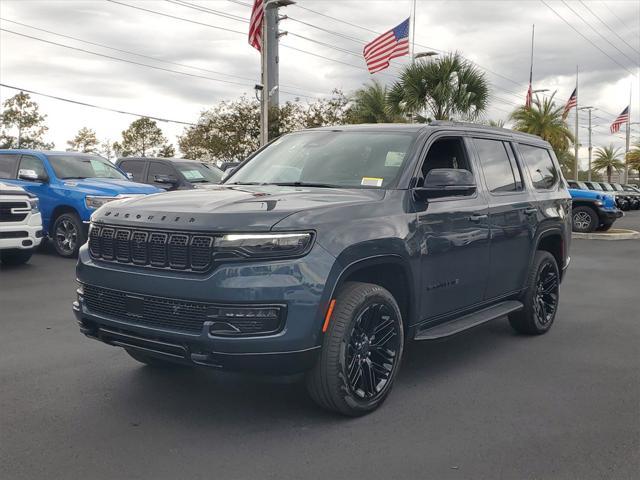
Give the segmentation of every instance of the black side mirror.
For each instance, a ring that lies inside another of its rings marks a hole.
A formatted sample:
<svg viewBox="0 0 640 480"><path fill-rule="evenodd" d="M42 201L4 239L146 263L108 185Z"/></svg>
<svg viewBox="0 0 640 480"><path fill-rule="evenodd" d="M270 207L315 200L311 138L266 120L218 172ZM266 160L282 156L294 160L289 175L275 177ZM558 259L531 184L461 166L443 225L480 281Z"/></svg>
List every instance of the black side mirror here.
<svg viewBox="0 0 640 480"><path fill-rule="evenodd" d="M178 179L175 178L168 175L164 175L158 174L159 175L154 175L154 182L157 183L169 186L170 187L174 187L179 183Z"/></svg>
<svg viewBox="0 0 640 480"><path fill-rule="evenodd" d="M414 191L418 197L427 199L440 197L468 195L473 193L477 187L472 173L465 169L459 169L443 168L441 169L433 169L428 172L421 187L417 187Z"/></svg>

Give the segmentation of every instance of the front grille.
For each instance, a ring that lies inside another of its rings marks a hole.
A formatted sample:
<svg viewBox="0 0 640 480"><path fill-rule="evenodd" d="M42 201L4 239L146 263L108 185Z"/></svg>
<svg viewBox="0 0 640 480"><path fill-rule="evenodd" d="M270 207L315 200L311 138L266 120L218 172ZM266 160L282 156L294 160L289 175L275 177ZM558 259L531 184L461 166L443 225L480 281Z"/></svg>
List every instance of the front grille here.
<svg viewBox="0 0 640 480"><path fill-rule="evenodd" d="M0 222L19 222L24 220L27 216L29 212L12 213L12 210L17 209L24 209L29 210L30 208L29 203L20 201L18 202L4 202L0 203Z"/></svg>
<svg viewBox="0 0 640 480"><path fill-rule="evenodd" d="M146 230L111 226L91 225L89 240L89 250L92 258L121 263L186 271L205 271L211 267L214 243L214 236L195 233Z"/></svg>
<svg viewBox="0 0 640 480"><path fill-rule="evenodd" d="M285 310L283 305L233 306L136 294L84 284L83 289L84 303L91 313L100 314L130 323L189 333L201 334L205 322L209 322L211 331L220 336L255 335L271 333L280 330ZM242 312L254 313L258 310L268 311L272 314L263 318L254 316L241 318ZM223 312L228 312L226 317Z"/></svg>

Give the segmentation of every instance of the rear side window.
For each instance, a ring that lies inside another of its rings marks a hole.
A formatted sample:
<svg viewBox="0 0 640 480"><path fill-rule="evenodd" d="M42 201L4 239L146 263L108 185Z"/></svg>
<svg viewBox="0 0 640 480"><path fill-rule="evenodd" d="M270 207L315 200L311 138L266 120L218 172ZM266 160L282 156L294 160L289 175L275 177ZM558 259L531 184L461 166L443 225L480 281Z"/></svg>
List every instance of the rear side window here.
<svg viewBox="0 0 640 480"><path fill-rule="evenodd" d="M16 168L17 163L18 159L18 155L14 154L0 154L0 178L9 179L15 178Z"/></svg>
<svg viewBox="0 0 640 480"><path fill-rule="evenodd" d="M519 144L519 150L525 165L531 176L534 188L538 190L544 190L552 188L557 182L560 177L559 173L554 164L549 151L544 148L521 144Z"/></svg>
<svg viewBox="0 0 640 480"><path fill-rule="evenodd" d="M499 140L481 139L474 139L475 144L488 188L491 193L513 192L522 190L522 182L520 172L515 164L511 159L510 150L511 147L504 142Z"/></svg>
<svg viewBox="0 0 640 480"><path fill-rule="evenodd" d="M124 171L132 175L134 181L143 182L143 174L145 163L145 161L140 161L130 160L128 161L124 161L120 163L119 167Z"/></svg>

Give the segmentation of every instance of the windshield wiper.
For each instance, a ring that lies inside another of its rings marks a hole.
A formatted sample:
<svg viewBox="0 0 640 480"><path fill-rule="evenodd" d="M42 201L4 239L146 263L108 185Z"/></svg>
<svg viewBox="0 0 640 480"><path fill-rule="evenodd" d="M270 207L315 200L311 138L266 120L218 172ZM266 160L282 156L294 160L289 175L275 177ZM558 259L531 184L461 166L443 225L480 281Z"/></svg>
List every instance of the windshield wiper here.
<svg viewBox="0 0 640 480"><path fill-rule="evenodd" d="M301 182L280 182L272 183L272 185L283 186L308 187L327 188L340 188L339 186L330 184L310 182Z"/></svg>
<svg viewBox="0 0 640 480"><path fill-rule="evenodd" d="M229 183L224 183L227 185L267 185L267 183L261 182L233 182Z"/></svg>

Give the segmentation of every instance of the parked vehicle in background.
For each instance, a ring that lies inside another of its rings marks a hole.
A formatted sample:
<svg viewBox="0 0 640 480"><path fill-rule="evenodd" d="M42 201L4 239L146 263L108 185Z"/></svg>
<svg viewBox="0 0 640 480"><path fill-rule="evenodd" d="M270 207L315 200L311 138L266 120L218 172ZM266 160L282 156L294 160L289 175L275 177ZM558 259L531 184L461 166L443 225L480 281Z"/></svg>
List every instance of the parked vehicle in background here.
<svg viewBox="0 0 640 480"><path fill-rule="evenodd" d="M568 180L569 192L572 198L572 227L574 232L586 233L598 230L605 231L609 230L617 219L623 215L622 211L617 208L614 196L601 192L590 190L584 182L572 180Z"/></svg>
<svg viewBox="0 0 640 480"><path fill-rule="evenodd" d="M227 162L223 162L220 167L220 168L223 172L232 171L236 168L242 163L240 162L234 161L231 161Z"/></svg>
<svg viewBox="0 0 640 480"><path fill-rule="evenodd" d="M76 255L80 246L85 243L90 216L97 208L113 200L163 191L152 186L131 182L124 173L107 160L97 155L73 152L56 152L28 150L0 150L0 181L20 186L38 198L41 212L44 232L52 241L57 253L65 257L72 257Z"/></svg>
<svg viewBox="0 0 640 480"><path fill-rule="evenodd" d="M630 209L636 210L640 209L640 193L633 191L635 190L625 188L624 186L618 183L613 183L609 185L611 185L617 194L625 196L629 201L630 205Z"/></svg>
<svg viewBox="0 0 640 480"><path fill-rule="evenodd" d="M15 265L26 263L30 258L34 250L41 242L43 234L42 221L37 198L20 187L0 182L0 264Z"/></svg>
<svg viewBox="0 0 640 480"><path fill-rule="evenodd" d="M150 184L165 190L181 190L205 187L221 183L224 172L213 165L209 165L202 162L183 159L167 158L125 157L117 160L116 165L129 175L131 179L137 182Z"/></svg>
<svg viewBox="0 0 640 480"><path fill-rule="evenodd" d="M80 288L73 308L82 332L89 337L123 348L137 361L158 366L175 363L280 374L305 373L309 394L322 407L349 415L365 415L385 401L400 367L405 341L442 339L507 314L515 331L534 336L549 331L558 309L560 282L569 263L571 232L571 201L551 146L537 137L507 130L454 122L434 122L430 124L363 125L314 129L282 136L241 165L224 184L207 191L177 192L109 204L93 215L89 243L80 249L77 273ZM114 255L114 231L131 240L119 242Z"/></svg>
<svg viewBox="0 0 640 480"><path fill-rule="evenodd" d="M636 209L636 204L635 197L630 196L623 191L618 191L612 183L603 182L599 182L603 189L603 191L608 192L614 194L618 198L626 200L628 204L627 210Z"/></svg>
<svg viewBox="0 0 640 480"><path fill-rule="evenodd" d="M626 196L616 195L612 188L610 189L604 189L601 183L593 181L584 181L583 183L591 190L600 192L604 192L610 194L614 196L617 207L621 210L625 211L629 210L630 206L629 201L624 197Z"/></svg>
<svg viewBox="0 0 640 480"><path fill-rule="evenodd" d="M640 194L640 188L632 184L624 184L623 186L625 190L625 191L632 192Z"/></svg>

